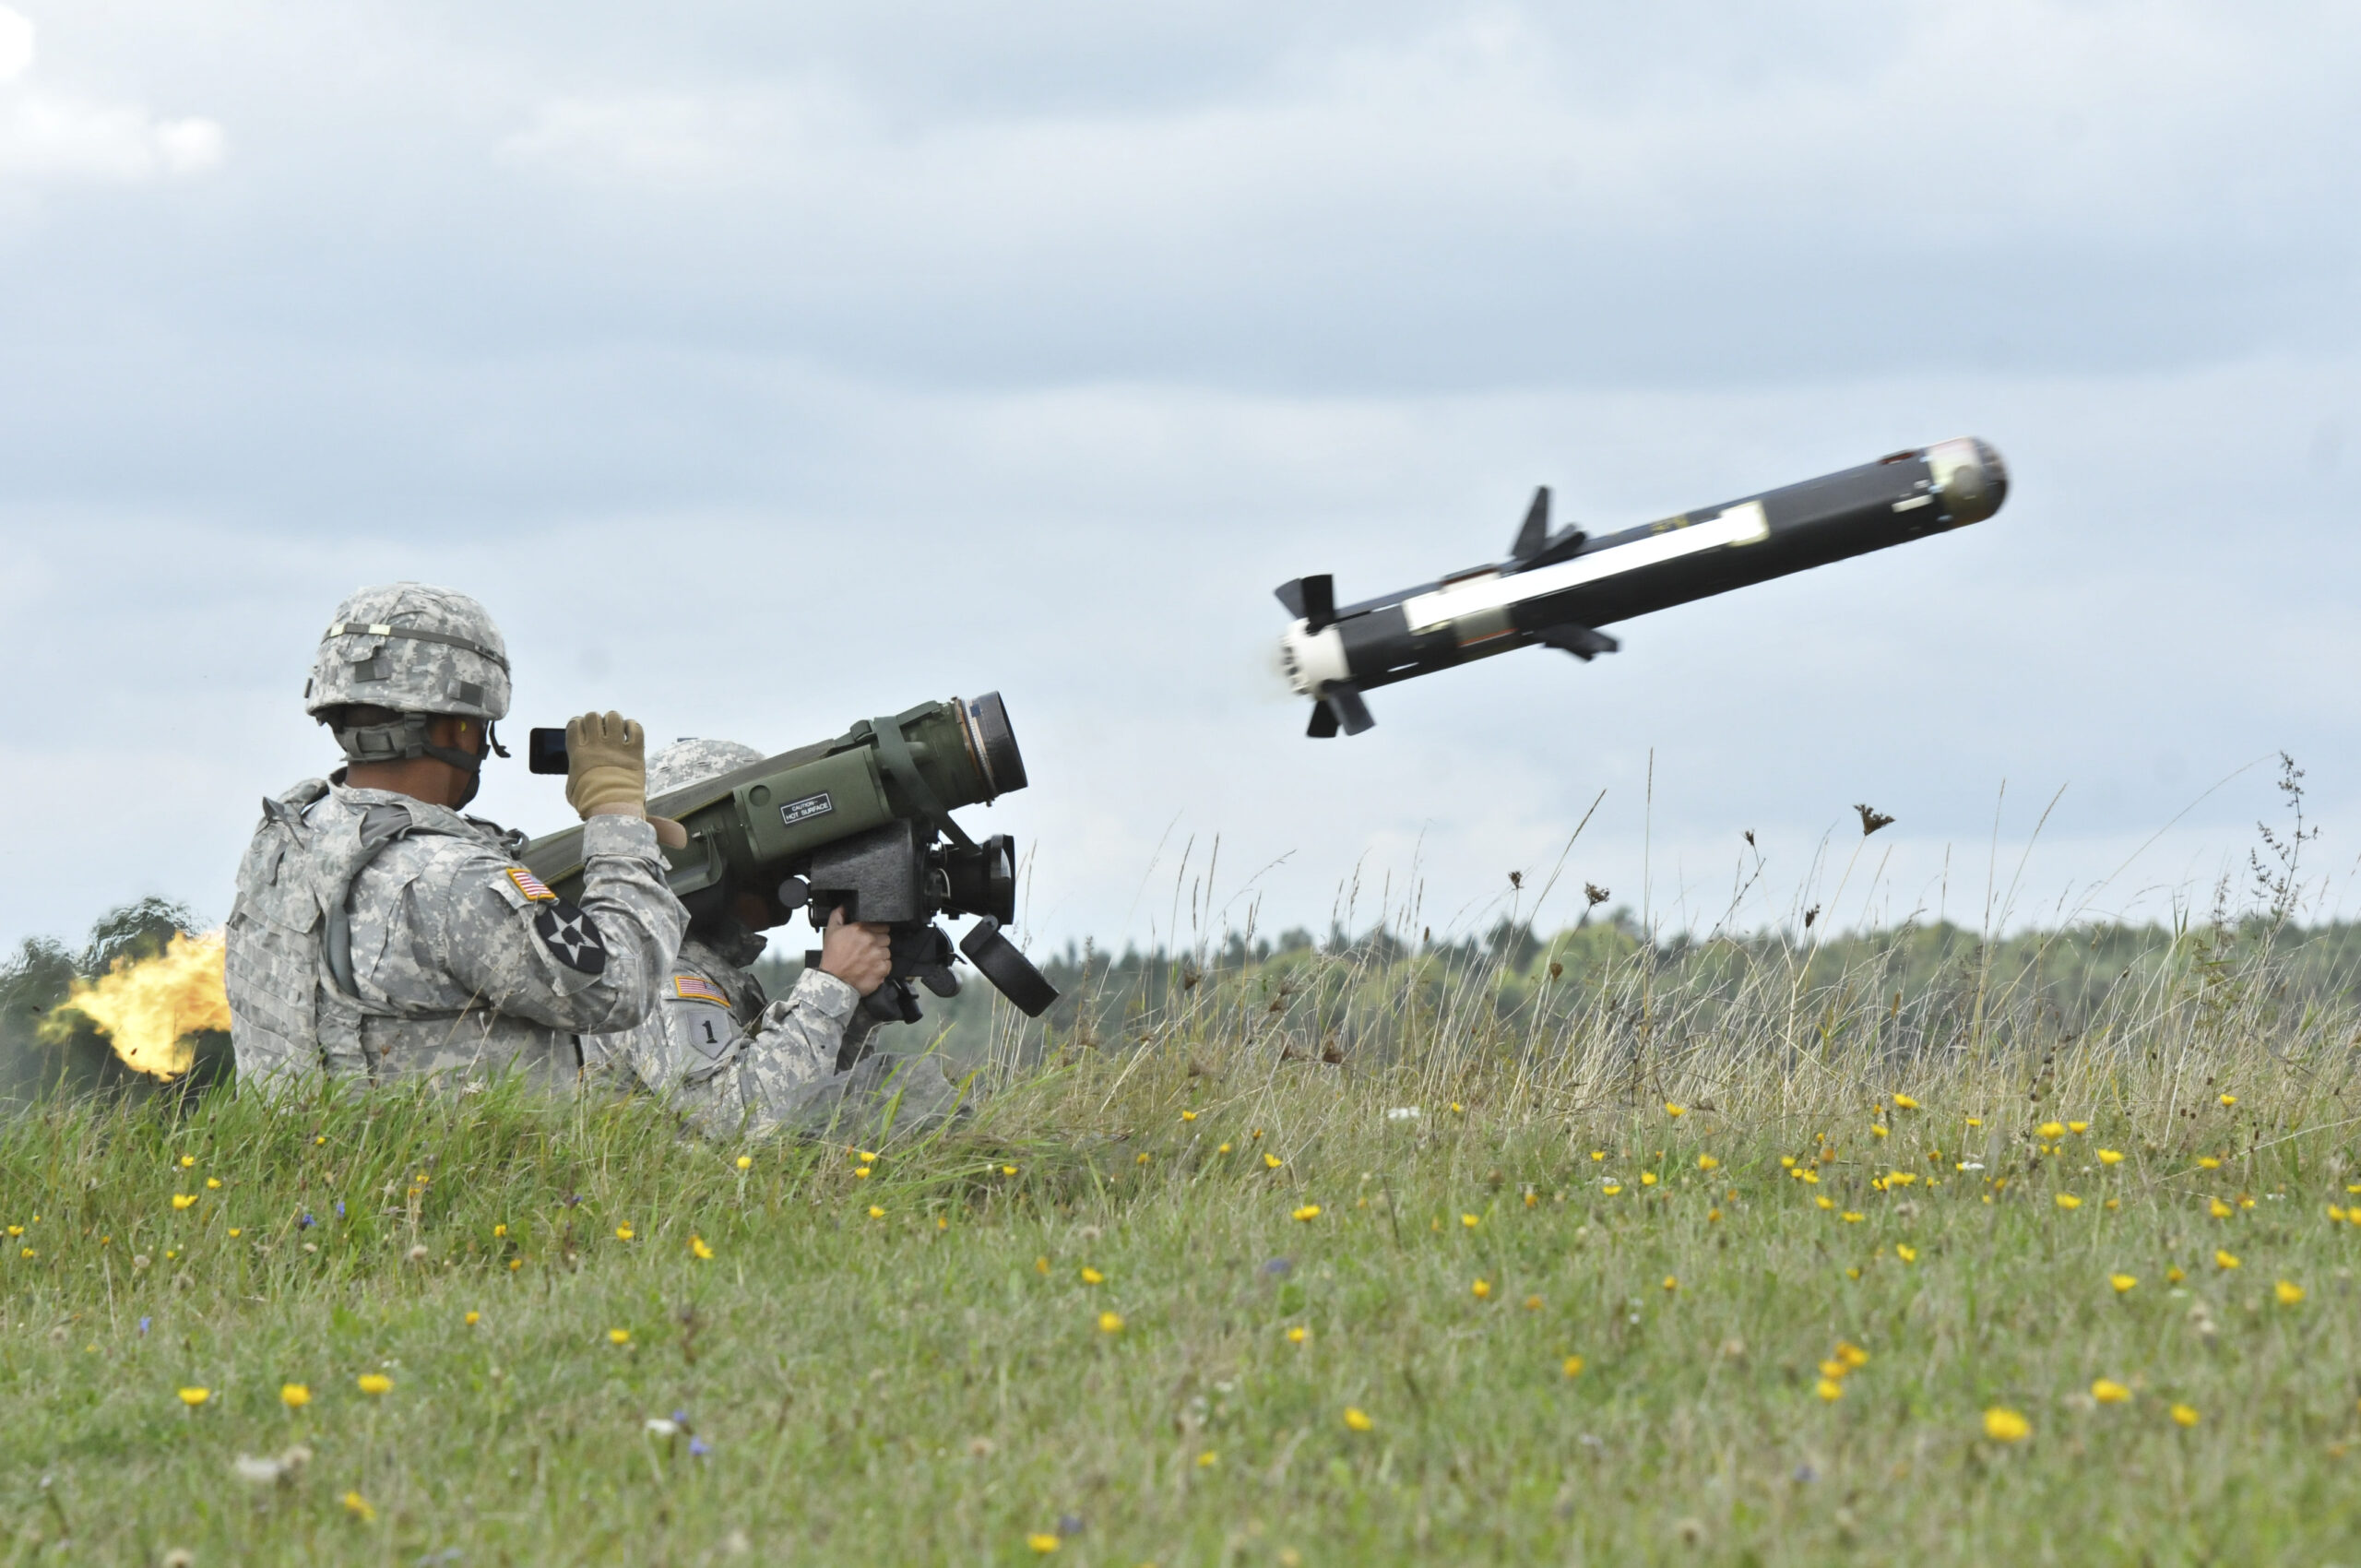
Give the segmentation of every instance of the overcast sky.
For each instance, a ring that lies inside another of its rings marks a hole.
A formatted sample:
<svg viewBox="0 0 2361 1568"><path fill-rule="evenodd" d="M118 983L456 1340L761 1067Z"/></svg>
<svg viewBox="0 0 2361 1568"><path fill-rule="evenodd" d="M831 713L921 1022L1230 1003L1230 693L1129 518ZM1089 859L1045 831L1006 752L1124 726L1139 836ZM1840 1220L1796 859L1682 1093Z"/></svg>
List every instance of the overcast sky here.
<svg viewBox="0 0 2361 1568"><path fill-rule="evenodd" d="M219 919L260 798L334 761L299 697L317 633L351 588L407 576L474 593L504 626L517 671L515 729L616 706L650 728L785 748L925 698L1002 690L1036 782L972 822L1033 844L1033 939L1162 940L1221 841L1199 923L1325 926L1358 877L1357 930L1388 902L1440 932L1480 926L1552 866L1596 800L1563 869L1672 927L1713 928L1763 855L1736 923L1983 916L2013 885L2016 921L2084 909L2161 918L2243 866L2284 749L2308 769L2318 870L2343 878L2361 853L2352 488L2361 474L2361 11L2349 5L1814 2L1781 6L1014 5L192 0L8 0L0 8L0 938L78 932L105 907L159 892ZM2007 508L1979 527L1616 627L1624 651L1586 667L1541 648L1376 693L1370 735L1313 743L1275 671L1275 583L1325 569L1356 599L1499 557L1537 482L1595 529L1629 526L1963 434L1995 442L2015 476ZM495 764L482 809L536 831L566 820L559 788ZM1854 802L1899 819L1863 846Z"/></svg>

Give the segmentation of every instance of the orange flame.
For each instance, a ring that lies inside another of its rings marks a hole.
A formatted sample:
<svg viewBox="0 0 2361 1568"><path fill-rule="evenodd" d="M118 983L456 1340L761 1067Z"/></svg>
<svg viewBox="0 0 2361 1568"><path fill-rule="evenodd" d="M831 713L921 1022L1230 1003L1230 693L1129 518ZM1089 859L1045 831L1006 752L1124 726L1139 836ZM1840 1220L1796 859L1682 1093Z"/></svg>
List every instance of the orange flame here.
<svg viewBox="0 0 2361 1568"><path fill-rule="evenodd" d="M217 932L197 936L175 932L163 953L143 959L118 956L108 974L95 980L78 980L58 1010L71 1008L89 1017L127 1065L142 1073L169 1080L190 1070L196 1051L186 1037L200 1030L228 1030L231 1019L224 981L225 938Z"/></svg>

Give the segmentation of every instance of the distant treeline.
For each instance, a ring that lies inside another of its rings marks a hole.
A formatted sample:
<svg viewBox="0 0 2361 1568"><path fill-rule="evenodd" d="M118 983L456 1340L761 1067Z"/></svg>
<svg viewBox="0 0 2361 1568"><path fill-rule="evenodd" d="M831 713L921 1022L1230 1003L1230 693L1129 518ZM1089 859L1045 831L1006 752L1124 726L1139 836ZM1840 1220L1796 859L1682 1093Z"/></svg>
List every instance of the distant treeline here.
<svg viewBox="0 0 2361 1568"><path fill-rule="evenodd" d="M1318 940L1301 929L1250 945L1240 937L1201 952L1097 952L1086 945L1033 957L1062 994L1041 1021L1023 1021L971 970L956 998L922 997L927 1021L899 1033L901 1049L933 1037L953 1054L1017 1057L1148 1039L1185 1016L1200 1026L1217 1014L1303 1055L1414 1047L1433 1020L1523 1022L1533 1034L1562 1034L1587 1015L1631 1014L1635 1027L1694 1037L1739 1021L1751 1032L1781 1011L1823 1030L1882 1014L1881 1034L1898 1050L1945 1044L1964 1037L2068 1039L2148 1009L2227 1006L2233 993L2244 1012L2361 1011L2361 921L2303 927L2258 918L2183 927L2101 923L1985 940L1977 932L1943 922L1812 939L1788 933L1648 939L1634 919L1623 910L1550 935L1504 921L1479 938L1411 944L1386 931ZM767 959L760 969L771 995L786 995L802 966Z"/></svg>
<svg viewBox="0 0 2361 1568"><path fill-rule="evenodd" d="M2330 1017L2361 1016L2361 921L2303 926L2258 918L2180 927L2098 923L1988 941L1948 922L1830 936L1649 937L1622 911L1553 934L1503 921L1480 937L1411 943L1386 930L1318 939L1301 929L1250 944L1239 936L1202 950L1102 952L1084 944L1034 957L1062 994L1041 1020L1024 1020L970 969L956 998L921 994L928 1018L879 1042L905 1050L933 1043L960 1057L1014 1064L1070 1052L1224 1038L1306 1061L1386 1060L1480 1037L1543 1041L1613 1036L1692 1049L1873 1033L1882 1051L1908 1052L1975 1043L2061 1041L2147 1021L2236 1015L2247 1024L2317 1030ZM63 1004L77 980L102 976L118 959L149 957L194 921L181 906L150 898L106 915L77 949L49 938L26 939L0 968L0 1100L110 1088L151 1093L160 1086L125 1067L90 1021ZM231 1070L226 1035L199 1036L193 1087L220 1079ZM788 995L802 968L799 959L765 958L757 969L771 996Z"/></svg>

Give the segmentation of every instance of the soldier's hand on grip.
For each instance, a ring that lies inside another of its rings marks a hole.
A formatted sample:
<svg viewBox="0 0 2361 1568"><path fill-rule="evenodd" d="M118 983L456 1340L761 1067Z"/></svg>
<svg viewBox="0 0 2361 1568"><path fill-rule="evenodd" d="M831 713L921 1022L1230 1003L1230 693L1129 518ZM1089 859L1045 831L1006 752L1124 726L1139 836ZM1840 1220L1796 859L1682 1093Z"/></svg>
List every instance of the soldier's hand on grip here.
<svg viewBox="0 0 2361 1568"><path fill-rule="evenodd" d="M851 986L863 996L871 994L885 982L892 971L890 927L880 922L846 923L841 908L832 910L823 939L820 969Z"/></svg>
<svg viewBox="0 0 2361 1568"><path fill-rule="evenodd" d="M587 714L570 720L566 726L568 755L567 801L585 820L595 814L606 814L645 816L647 775L644 731L640 725L613 712Z"/></svg>

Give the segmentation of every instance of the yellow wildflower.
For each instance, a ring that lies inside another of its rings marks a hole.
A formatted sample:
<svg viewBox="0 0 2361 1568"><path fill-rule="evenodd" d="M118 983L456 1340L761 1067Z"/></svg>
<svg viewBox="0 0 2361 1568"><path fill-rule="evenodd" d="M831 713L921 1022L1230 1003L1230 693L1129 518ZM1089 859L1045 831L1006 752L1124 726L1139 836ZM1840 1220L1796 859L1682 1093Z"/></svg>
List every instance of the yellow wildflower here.
<svg viewBox="0 0 2361 1568"><path fill-rule="evenodd" d="M1302 1325L1293 1325L1287 1330L1287 1336L1290 1343L1300 1345L1306 1341L1309 1336L1309 1329Z"/></svg>
<svg viewBox="0 0 2361 1568"><path fill-rule="evenodd" d="M2102 1377L2094 1382L2090 1390L2092 1397L2100 1404L2109 1404L2125 1402L2130 1398L2130 1390L2120 1383Z"/></svg>
<svg viewBox="0 0 2361 1568"><path fill-rule="evenodd" d="M1703 1171L1711 1171L1719 1168L1720 1162L1714 1155L1700 1153L1697 1161L1698 1169Z"/></svg>
<svg viewBox="0 0 2361 1568"><path fill-rule="evenodd" d="M2063 1123L2056 1122L2048 1122L2036 1128L2036 1134L2044 1140L2052 1141L2058 1140L2065 1134L2066 1129Z"/></svg>
<svg viewBox="0 0 2361 1568"><path fill-rule="evenodd" d="M1038 1274L1047 1276L1050 1272L1050 1260L1045 1256L1037 1257L1035 1267Z"/></svg>
<svg viewBox="0 0 2361 1568"><path fill-rule="evenodd" d="M1012 1177L1018 1173L1018 1168L1014 1165L1003 1164L1001 1168L1001 1174ZM1226 1146L1223 1152L1227 1152Z"/></svg>
<svg viewBox="0 0 2361 1568"><path fill-rule="evenodd" d="M1489 1281L1479 1277L1473 1281L1470 1293L1478 1301L1488 1300L1492 1290Z"/></svg>
<svg viewBox="0 0 2361 1568"><path fill-rule="evenodd" d="M2121 1162L2125 1157L2121 1151L2104 1147L2097 1150L2097 1157L2102 1163L2111 1166Z"/></svg>
<svg viewBox="0 0 2361 1568"><path fill-rule="evenodd" d="M522 1258L511 1258L507 1265L510 1271L514 1272L521 1269L522 1264Z"/></svg>
<svg viewBox="0 0 2361 1568"><path fill-rule="evenodd" d="M1815 1194L1814 1201L1817 1206L1823 1210L1833 1210L1836 1206L1835 1200L1825 1194Z"/></svg>
<svg viewBox="0 0 2361 1568"><path fill-rule="evenodd" d="M689 1247L694 1256L700 1261L710 1261L716 1256L715 1252L700 1236L693 1233L689 1241Z"/></svg>
<svg viewBox="0 0 2361 1568"><path fill-rule="evenodd" d="M1845 1223L1859 1223L1865 1221L1865 1215L1859 1212L1847 1211L1842 1214L1841 1218Z"/></svg>
<svg viewBox="0 0 2361 1568"><path fill-rule="evenodd" d="M1679 1282L1676 1276L1667 1275L1661 1282L1661 1288L1668 1293L1675 1292L1679 1289Z"/></svg>
<svg viewBox="0 0 2361 1568"><path fill-rule="evenodd" d="M1884 1138L1890 1136L1890 1128L1882 1123L1872 1124L1870 1131L1876 1137Z"/></svg>
<svg viewBox="0 0 2361 1568"><path fill-rule="evenodd" d="M2012 1443L2023 1441L2031 1435L2032 1426L2022 1414L2005 1408L1994 1407L1984 1413L1984 1429L1987 1437L1998 1442Z"/></svg>
<svg viewBox="0 0 2361 1568"><path fill-rule="evenodd" d="M1602 1190L1605 1194L1611 1196L1619 1194L1623 1189L1619 1183L1609 1182L1605 1184Z"/></svg>
<svg viewBox="0 0 2361 1568"><path fill-rule="evenodd" d="M184 1405L193 1408L207 1403L210 1396L210 1390L202 1386L185 1386L178 1389L178 1396Z"/></svg>
<svg viewBox="0 0 2361 1568"><path fill-rule="evenodd" d="M1299 1222L1308 1222L1320 1217L1322 1210L1321 1206L1314 1204L1300 1206L1292 1211L1292 1218Z"/></svg>
<svg viewBox="0 0 2361 1568"><path fill-rule="evenodd" d="M390 1378L381 1373L373 1372L360 1375L356 1380L356 1385L361 1393L374 1396L380 1396L389 1392L394 1385Z"/></svg>
<svg viewBox="0 0 2361 1568"><path fill-rule="evenodd" d="M1060 1538L1053 1533L1033 1532L1026 1537L1027 1545L1036 1552L1045 1554L1059 1550Z"/></svg>
<svg viewBox="0 0 2361 1568"><path fill-rule="evenodd" d="M1284 1162L1276 1156L1266 1152L1264 1158L1266 1169L1275 1170L1281 1168Z"/></svg>
<svg viewBox="0 0 2361 1568"><path fill-rule="evenodd" d="M2168 1284L2178 1285L2187 1278L2185 1272L2176 1265L2167 1267L2165 1277Z"/></svg>
<svg viewBox="0 0 2361 1568"><path fill-rule="evenodd" d="M179 1165L184 1169L193 1168L196 1162L196 1156L184 1154L179 1157Z"/></svg>
<svg viewBox="0 0 2361 1568"><path fill-rule="evenodd" d="M1233 1146L1230 1143L1225 1142L1218 1146L1216 1152L1221 1155L1226 1155L1232 1152Z"/></svg>
<svg viewBox="0 0 2361 1568"><path fill-rule="evenodd" d="M1585 1363L1584 1358L1579 1355L1570 1355L1564 1358L1561 1368L1563 1375L1570 1379L1579 1376L1584 1370Z"/></svg>
<svg viewBox="0 0 2361 1568"><path fill-rule="evenodd" d="M1833 1402L1841 1399L1844 1394L1843 1383L1838 1379L1823 1376L1816 1383L1816 1391L1821 1400Z"/></svg>
<svg viewBox="0 0 2361 1568"><path fill-rule="evenodd" d="M2109 1276L2109 1281L2114 1291L2118 1295L2127 1293L2138 1285L2138 1277L2128 1273L2116 1273Z"/></svg>
<svg viewBox="0 0 2361 1568"><path fill-rule="evenodd" d="M222 1184L218 1178L208 1177L206 1185L208 1190L219 1190Z"/></svg>
<svg viewBox="0 0 2361 1568"><path fill-rule="evenodd" d="M283 1384L279 1395L283 1404L291 1409L302 1408L310 1403L312 1396L307 1384L294 1383Z"/></svg>
<svg viewBox="0 0 2361 1568"><path fill-rule="evenodd" d="M2170 1409L2171 1418L2178 1425L2184 1428L2192 1428L2199 1424L2201 1417L2197 1410L2185 1403L2175 1403Z"/></svg>
<svg viewBox="0 0 2361 1568"><path fill-rule="evenodd" d="M179 1194L175 1193L172 1199L172 1207L176 1210L184 1210L194 1206L198 1200L195 1194Z"/></svg>
<svg viewBox="0 0 2361 1568"><path fill-rule="evenodd" d="M2231 1218L2235 1211L2228 1204L2216 1197L2209 1200L2209 1214L2213 1218L2218 1219Z"/></svg>
<svg viewBox="0 0 2361 1568"><path fill-rule="evenodd" d="M1892 1104L1899 1110L1918 1110L1918 1102L1913 1098L1907 1095L1897 1093L1892 1097Z"/></svg>
<svg viewBox="0 0 2361 1568"><path fill-rule="evenodd" d="M1185 1110L1180 1112L1180 1120L1184 1123L1193 1123L1197 1118L1198 1114L1195 1111Z"/></svg>
<svg viewBox="0 0 2361 1568"><path fill-rule="evenodd" d="M882 1206L872 1205L867 1211L868 1217L873 1220L885 1218L886 1212Z"/></svg>
<svg viewBox="0 0 2361 1568"><path fill-rule="evenodd" d="M2237 1102L2237 1097L2230 1093L2223 1093L2218 1097L2219 1102L2225 1108L2234 1107Z"/></svg>
<svg viewBox="0 0 2361 1568"><path fill-rule="evenodd" d="M1964 1119L1966 1126L1973 1128L1980 1128L1984 1124L1982 1119L1975 1117L1968 1117Z"/></svg>
<svg viewBox="0 0 2361 1568"><path fill-rule="evenodd" d="M494 1225L492 1234L495 1239L505 1237L509 1231L505 1223Z"/></svg>
<svg viewBox="0 0 2361 1568"><path fill-rule="evenodd" d="M1205 1450L1198 1455L1195 1462L1198 1468L1210 1468L1217 1463L1218 1457L1216 1451Z"/></svg>
<svg viewBox="0 0 2361 1568"><path fill-rule="evenodd" d="M1651 1186L1657 1184L1658 1177L1654 1171L1643 1171L1640 1179L1643 1186Z"/></svg>
<svg viewBox="0 0 2361 1568"><path fill-rule="evenodd" d="M1916 1249L1906 1244L1898 1243L1895 1248L1896 1255L1905 1264L1914 1264L1918 1254Z"/></svg>
<svg viewBox="0 0 2361 1568"><path fill-rule="evenodd" d="M611 1345L624 1347L631 1343L632 1336L627 1328L617 1327L608 1330L608 1337Z"/></svg>
<svg viewBox="0 0 2361 1568"><path fill-rule="evenodd" d="M1819 1185L1821 1180L1816 1170L1801 1170L1797 1172L1797 1177L1805 1183L1810 1185Z"/></svg>
<svg viewBox="0 0 2361 1568"><path fill-rule="evenodd" d="M2081 1206L2082 1200L2073 1194L2061 1192L2054 1194L2054 1203L2059 1209L2070 1211Z"/></svg>
<svg viewBox="0 0 2361 1568"><path fill-rule="evenodd" d="M1145 1166L1150 1164L1151 1157L1148 1153L1144 1151L1135 1156L1135 1166Z"/></svg>
<svg viewBox="0 0 2361 1568"><path fill-rule="evenodd" d="M751 1156L742 1154L736 1158L735 1168L742 1171L750 1170L753 1163Z"/></svg>
<svg viewBox="0 0 2361 1568"><path fill-rule="evenodd" d="M1593 1150L1590 1157L1594 1162L1603 1162L1606 1157L1604 1150Z"/></svg>
<svg viewBox="0 0 2361 1568"><path fill-rule="evenodd" d="M1372 1431L1374 1425L1373 1420L1364 1411L1357 1407L1347 1407L1343 1419L1349 1430L1358 1432Z"/></svg>
<svg viewBox="0 0 2361 1568"><path fill-rule="evenodd" d="M2218 1169L2222 1162L2218 1157L2207 1155L2198 1157L2197 1163L2201 1169L2211 1170Z"/></svg>
<svg viewBox="0 0 2361 1568"><path fill-rule="evenodd" d="M1085 1266L1079 1270L1079 1279L1087 1286L1096 1286L1105 1282L1103 1274L1092 1267Z"/></svg>
<svg viewBox="0 0 2361 1568"><path fill-rule="evenodd" d="M614 1232L616 1239L623 1241L630 1241L635 1238L635 1232L633 1227L627 1223L617 1225Z"/></svg>
<svg viewBox="0 0 2361 1568"><path fill-rule="evenodd" d="M1480 1225L1480 1219L1478 1216L1473 1213L1463 1213L1461 1217L1461 1222L1464 1228L1474 1229Z"/></svg>
<svg viewBox="0 0 2361 1568"><path fill-rule="evenodd" d="M1869 1364L1871 1355L1862 1348L1848 1341L1840 1341L1834 1351L1835 1357L1850 1370L1857 1370Z"/></svg>
<svg viewBox="0 0 2361 1568"><path fill-rule="evenodd" d="M872 1174L872 1168L868 1166L861 1166L857 1168L853 1174L858 1180L867 1180Z"/></svg>
<svg viewBox="0 0 2361 1568"><path fill-rule="evenodd" d="M2280 1305L2292 1307L2302 1302L2306 1295L2304 1288L2289 1280L2280 1279L2275 1286L2275 1297Z"/></svg>
<svg viewBox="0 0 2361 1568"><path fill-rule="evenodd" d="M1536 1293L1527 1295L1523 1304L1525 1310L1529 1312L1537 1312L1542 1310L1544 1304L1543 1298Z"/></svg>
<svg viewBox="0 0 2361 1568"><path fill-rule="evenodd" d="M2240 1260L2235 1255L2225 1251L2217 1250L2213 1257L2218 1268L2225 1270L2232 1270L2240 1266Z"/></svg>
<svg viewBox="0 0 2361 1568"><path fill-rule="evenodd" d="M1823 1379L1840 1381L1845 1376L1850 1369L1842 1361L1832 1358L1819 1363L1819 1370Z"/></svg>
<svg viewBox="0 0 2361 1568"><path fill-rule="evenodd" d="M1539 1201L1537 1194L1535 1190L1527 1188L1523 1195L1525 1206L1529 1208L1536 1206Z"/></svg>
<svg viewBox="0 0 2361 1568"><path fill-rule="evenodd" d="M1722 1210L1717 1207L1712 1207L1708 1210L1706 1218L1709 1223L1717 1222L1723 1218Z"/></svg>
<svg viewBox="0 0 2361 1568"><path fill-rule="evenodd" d="M2090 1124L2088 1122L2077 1121L2070 1121L2067 1124L2067 1131L2070 1134L2078 1135L2086 1132Z"/></svg>
<svg viewBox="0 0 2361 1568"><path fill-rule="evenodd" d="M1797 1163L1796 1158L1792 1156L1782 1156L1779 1162L1783 1168L1793 1169ZM1594 1154L1594 1158L1598 1158L1603 1157Z"/></svg>
<svg viewBox="0 0 2361 1568"><path fill-rule="evenodd" d="M342 1496L341 1503L350 1515L362 1523L369 1523L376 1517L376 1510L356 1491L349 1491Z"/></svg>
<svg viewBox="0 0 2361 1568"><path fill-rule="evenodd" d="M1123 1317L1111 1311L1107 1311L1100 1313L1097 1320L1097 1326L1102 1333L1109 1335L1120 1334L1125 1326Z"/></svg>
<svg viewBox="0 0 2361 1568"><path fill-rule="evenodd" d="M1686 1107L1677 1104L1667 1102L1664 1108L1667 1114L1670 1117L1677 1119L1686 1113Z"/></svg>
<svg viewBox="0 0 2361 1568"><path fill-rule="evenodd" d="M474 1327L481 1322L480 1313L470 1310L464 1314L464 1322L467 1326Z"/></svg>

